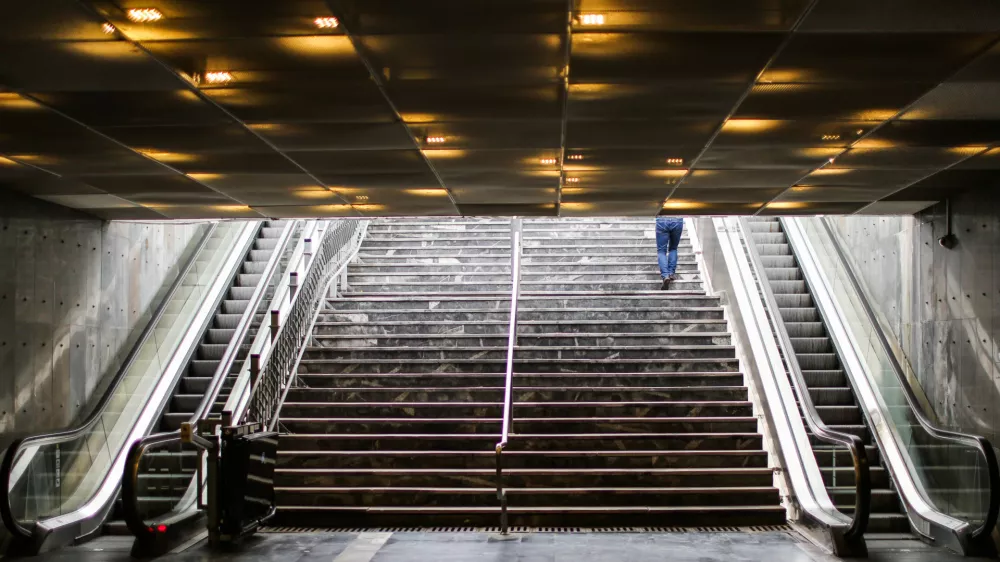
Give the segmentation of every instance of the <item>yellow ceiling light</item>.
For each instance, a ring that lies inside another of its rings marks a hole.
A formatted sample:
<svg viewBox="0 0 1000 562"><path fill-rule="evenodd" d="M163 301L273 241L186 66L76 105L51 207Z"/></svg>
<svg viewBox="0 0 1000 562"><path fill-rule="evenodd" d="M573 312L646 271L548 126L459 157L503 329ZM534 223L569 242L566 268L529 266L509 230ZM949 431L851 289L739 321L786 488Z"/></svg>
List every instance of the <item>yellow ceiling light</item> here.
<svg viewBox="0 0 1000 562"><path fill-rule="evenodd" d="M246 212L251 211L251 207L244 205L237 205L230 204L226 205L212 205L211 209L223 212L232 213Z"/></svg>
<svg viewBox="0 0 1000 562"><path fill-rule="evenodd" d="M806 192L814 189L815 187L814 186L800 185L796 185L791 188L791 191L800 193L802 192Z"/></svg>
<svg viewBox="0 0 1000 562"><path fill-rule="evenodd" d="M673 210L691 210L704 208L708 206L706 203L702 202L686 200L676 200L672 199L665 202L663 206L664 209Z"/></svg>
<svg viewBox="0 0 1000 562"><path fill-rule="evenodd" d="M145 23L158 21L163 18L163 14L158 10L154 8L136 8L134 9L129 9L126 14L130 21L138 23Z"/></svg>
<svg viewBox="0 0 1000 562"><path fill-rule="evenodd" d="M369 200L369 196L367 195L355 195L355 200L359 202L365 202Z"/></svg>
<svg viewBox="0 0 1000 562"><path fill-rule="evenodd" d="M14 167L18 166L18 164L12 160L8 159L9 158L0 157L0 166L7 166Z"/></svg>
<svg viewBox="0 0 1000 562"><path fill-rule="evenodd" d="M427 136L425 140L426 144L439 144L444 143L448 140L445 136L435 135L433 136Z"/></svg>
<svg viewBox="0 0 1000 562"><path fill-rule="evenodd" d="M307 187L303 188L300 188L293 190L293 195L298 198L314 200L317 199L327 199L337 197L337 194L324 188L318 187Z"/></svg>
<svg viewBox="0 0 1000 562"><path fill-rule="evenodd" d="M862 110L853 114L851 118L862 121L882 121L890 119L898 113L898 111L893 109L870 109L866 110Z"/></svg>
<svg viewBox="0 0 1000 562"><path fill-rule="evenodd" d="M605 18L604 14L596 13L584 13L586 14L581 14L579 20L582 25L593 26L599 26L605 24Z"/></svg>
<svg viewBox="0 0 1000 562"><path fill-rule="evenodd" d="M0 93L0 108L7 109L39 109L40 107L37 103L18 94L14 93Z"/></svg>
<svg viewBox="0 0 1000 562"><path fill-rule="evenodd" d="M317 17L314 21L317 28L324 29L329 29L338 28L340 21L335 17Z"/></svg>
<svg viewBox="0 0 1000 562"><path fill-rule="evenodd" d="M754 133L766 131L778 128L782 122L778 120L762 119L730 119L723 124L723 131L741 133Z"/></svg>
<svg viewBox="0 0 1000 562"><path fill-rule="evenodd" d="M193 180L200 182L207 182L220 179L224 176L222 174L210 173L190 173L185 175Z"/></svg>
<svg viewBox="0 0 1000 562"><path fill-rule="evenodd" d="M386 207L385 205L377 204L356 204L351 206L355 209L366 212L375 212L384 210Z"/></svg>
<svg viewBox="0 0 1000 562"><path fill-rule="evenodd" d="M433 159L452 159L465 157L467 154L467 150L453 149L423 149L421 152L427 157Z"/></svg>
<svg viewBox="0 0 1000 562"><path fill-rule="evenodd" d="M566 156L567 160L574 161L581 161L584 159L583 155L579 154L576 154L572 155Z"/></svg>
<svg viewBox="0 0 1000 562"><path fill-rule="evenodd" d="M544 157L539 159L539 163L543 165L554 165L558 162L557 158L549 157Z"/></svg>
<svg viewBox="0 0 1000 562"><path fill-rule="evenodd" d="M562 202L561 204L562 208L569 210L582 211L586 211L595 210L598 206L596 204L587 202Z"/></svg>
<svg viewBox="0 0 1000 562"><path fill-rule="evenodd" d="M401 113L400 116L403 121L407 123L429 123L440 120L440 116L438 115L427 113Z"/></svg>
<svg viewBox="0 0 1000 562"><path fill-rule="evenodd" d="M412 189L405 189L404 193L411 195L424 196L447 196L448 194L447 190L442 188L424 188L422 189L416 188Z"/></svg>
<svg viewBox="0 0 1000 562"><path fill-rule="evenodd" d="M568 177L566 178L565 179L565 183L569 183L573 184L581 182L579 177Z"/></svg>
<svg viewBox="0 0 1000 562"><path fill-rule="evenodd" d="M840 140L841 136L838 134L824 134L821 138L825 141L835 141Z"/></svg>
<svg viewBox="0 0 1000 562"><path fill-rule="evenodd" d="M986 146L965 146L948 148L947 151L962 156L971 156L985 151L990 147Z"/></svg>
<svg viewBox="0 0 1000 562"><path fill-rule="evenodd" d="M665 169L661 170L648 170L644 172L645 175L653 177L674 178L679 178L685 176L689 170L686 169Z"/></svg>
<svg viewBox="0 0 1000 562"><path fill-rule="evenodd" d="M667 158L666 161L667 165L680 166L684 164L684 159L682 158Z"/></svg>
<svg viewBox="0 0 1000 562"><path fill-rule="evenodd" d="M869 138L860 140L853 144L851 148L864 149L887 149L901 146L892 141L884 139L875 139Z"/></svg>
<svg viewBox="0 0 1000 562"><path fill-rule="evenodd" d="M197 155L151 149L136 149L136 151L151 159L166 163L181 163L194 161L198 159Z"/></svg>
<svg viewBox="0 0 1000 562"><path fill-rule="evenodd" d="M222 85L227 84L234 79L233 73L226 71L210 71L205 73L204 78L206 83L214 85Z"/></svg>
<svg viewBox="0 0 1000 562"><path fill-rule="evenodd" d="M848 168L822 168L813 171L810 175L810 177L815 176L828 176L841 175L848 174L855 170Z"/></svg>
<svg viewBox="0 0 1000 562"><path fill-rule="evenodd" d="M326 205L317 205L312 208L317 209L315 210L322 212L339 213L343 213L353 207L351 205L343 204L328 204Z"/></svg>
<svg viewBox="0 0 1000 562"><path fill-rule="evenodd" d="M578 187L565 187L561 190L563 195L573 195L585 193L587 191L586 188Z"/></svg>
<svg viewBox="0 0 1000 562"><path fill-rule="evenodd" d="M806 148L798 150L797 152L806 157L811 158L828 158L833 157L841 153L841 148L824 148L814 147L812 148Z"/></svg>
<svg viewBox="0 0 1000 562"><path fill-rule="evenodd" d="M775 202L767 203L766 208L770 209L785 210L790 210L807 208L808 204L804 202L790 201L779 201Z"/></svg>
<svg viewBox="0 0 1000 562"><path fill-rule="evenodd" d="M116 30L115 26L111 23L105 22L102 26L102 31L106 34L113 34Z"/></svg>

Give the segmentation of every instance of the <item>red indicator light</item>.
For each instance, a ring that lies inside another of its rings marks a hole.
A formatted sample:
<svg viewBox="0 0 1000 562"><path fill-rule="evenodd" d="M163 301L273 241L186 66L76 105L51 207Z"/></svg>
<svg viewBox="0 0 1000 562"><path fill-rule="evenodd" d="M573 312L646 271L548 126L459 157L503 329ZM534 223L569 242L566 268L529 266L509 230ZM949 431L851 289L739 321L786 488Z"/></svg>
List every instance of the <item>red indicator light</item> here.
<svg viewBox="0 0 1000 562"><path fill-rule="evenodd" d="M165 525L160 525L157 527L157 531L161 533L165 533L167 530L167 526Z"/></svg>

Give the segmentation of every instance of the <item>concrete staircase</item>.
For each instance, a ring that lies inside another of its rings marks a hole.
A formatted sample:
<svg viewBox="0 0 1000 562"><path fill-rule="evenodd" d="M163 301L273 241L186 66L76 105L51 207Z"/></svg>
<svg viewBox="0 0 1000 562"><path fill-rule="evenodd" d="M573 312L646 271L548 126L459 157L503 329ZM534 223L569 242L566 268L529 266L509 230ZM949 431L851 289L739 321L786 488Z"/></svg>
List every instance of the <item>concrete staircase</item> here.
<svg viewBox="0 0 1000 562"><path fill-rule="evenodd" d="M861 437L866 445L873 487L869 533L909 533L910 527L897 492L886 469L855 397L854 392L831 341L778 218L754 218L749 221L753 238L784 323L816 408L822 420L833 429ZM815 440L814 451L832 500L840 511L853 514L855 496L853 464L847 449Z"/></svg>
<svg viewBox="0 0 1000 562"><path fill-rule="evenodd" d="M671 291L659 291L652 220L537 219L524 221L523 269L514 383L514 434L504 458L512 525L710 525L771 524L785 520L718 299L705 294L689 240L682 240L678 281ZM299 368L300 386L290 391L281 413L282 435L275 481L280 519L310 525L496 525L498 521L494 446L500 433L510 296L510 237L508 220L390 220L374 222L347 279L351 290L325 304Z"/></svg>

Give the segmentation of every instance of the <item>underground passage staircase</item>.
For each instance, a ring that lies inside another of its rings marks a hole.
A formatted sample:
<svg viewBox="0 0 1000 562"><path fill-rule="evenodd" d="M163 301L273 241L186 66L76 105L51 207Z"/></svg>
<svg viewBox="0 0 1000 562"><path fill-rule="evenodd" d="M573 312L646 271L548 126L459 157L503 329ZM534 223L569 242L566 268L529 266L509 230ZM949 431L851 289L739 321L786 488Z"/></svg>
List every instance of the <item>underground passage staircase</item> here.
<svg viewBox="0 0 1000 562"><path fill-rule="evenodd" d="M682 240L678 280L670 291L660 291L652 219L536 219L523 222L523 262L514 383L513 434L503 460L512 525L534 526L711 525L774 524L785 518L719 300L706 294L689 240ZM501 429L511 286L509 220L454 220L388 220L373 222L359 254L348 270L348 289L324 304L299 367L298 385L290 390L280 414L281 439L275 485L280 520L313 525L497 525L495 446Z"/></svg>
<svg viewBox="0 0 1000 562"><path fill-rule="evenodd" d="M864 441L869 461L872 484L872 500L868 530L875 533L908 533L910 525L897 492L881 460L881 456L863 416L853 390L826 329L779 220L775 218L753 218L748 221L760 259L809 391L821 419L832 429L861 437ZM851 515L855 502L854 470L848 451L813 439L814 452L830 496L840 511Z"/></svg>

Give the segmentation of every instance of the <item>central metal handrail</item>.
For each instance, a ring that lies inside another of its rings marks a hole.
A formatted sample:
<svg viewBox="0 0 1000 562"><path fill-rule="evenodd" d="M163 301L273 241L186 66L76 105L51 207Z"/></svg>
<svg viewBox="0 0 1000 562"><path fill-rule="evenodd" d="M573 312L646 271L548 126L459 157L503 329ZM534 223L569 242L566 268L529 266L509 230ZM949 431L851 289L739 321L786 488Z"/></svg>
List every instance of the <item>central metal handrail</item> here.
<svg viewBox="0 0 1000 562"><path fill-rule="evenodd" d="M872 488L869 463L863 440L859 436L838 431L829 427L820 417L813 400L786 327L781 317L775 296L766 275L761 258L752 237L752 233L747 219L741 218L740 223L749 257L757 274L758 284L766 302L771 318L771 323L777 336L792 384L804 414L805 421L816 437L826 442L840 445L849 449L854 467L855 485L856 492L854 513L850 527L844 534L844 539L859 546L863 546L863 536L867 528L870 516Z"/></svg>
<svg viewBox="0 0 1000 562"><path fill-rule="evenodd" d="M500 502L501 514L501 534L507 534L508 530L507 503L507 496L503 484L503 470L502 455L511 434L513 418L512 405L513 391L512 387L515 349L517 336L517 312L520 289L521 227L521 219L512 219L511 224L511 297L504 398L503 417L500 438L495 447L496 460L497 497Z"/></svg>
<svg viewBox="0 0 1000 562"><path fill-rule="evenodd" d="M909 408L922 428L932 436L943 441L956 443L979 450L986 464L989 483L989 505L982 525L968 535L969 541L973 543L983 543L987 547L991 546L991 535L1000 515L1000 468L995 450L989 440L982 436L962 433L941 428L927 416L920 405L920 401L905 376L904 372L870 303L868 298L860 298L859 300L876 336L886 353L892 372L896 379ZM828 218L824 217L821 221L846 272L848 280L857 294L867 297L843 246Z"/></svg>

